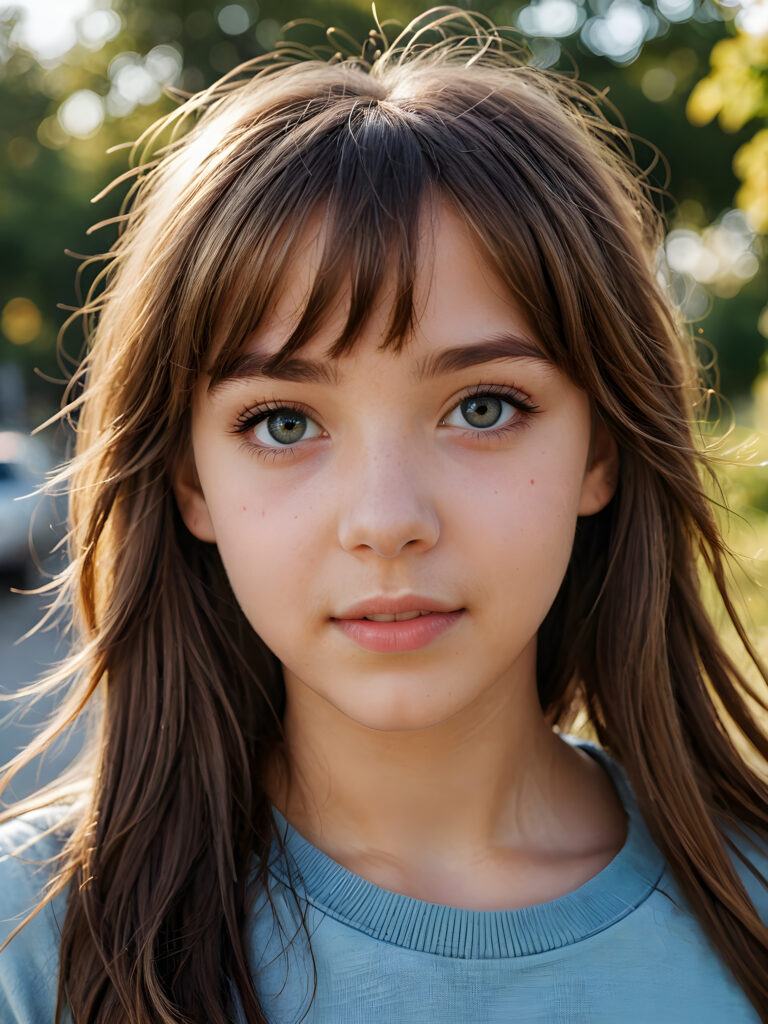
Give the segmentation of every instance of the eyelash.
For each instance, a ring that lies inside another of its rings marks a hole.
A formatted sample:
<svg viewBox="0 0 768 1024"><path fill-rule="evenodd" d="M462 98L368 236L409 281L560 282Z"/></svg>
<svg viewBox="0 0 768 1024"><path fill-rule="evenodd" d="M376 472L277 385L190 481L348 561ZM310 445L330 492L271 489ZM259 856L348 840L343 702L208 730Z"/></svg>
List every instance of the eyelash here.
<svg viewBox="0 0 768 1024"><path fill-rule="evenodd" d="M505 385L480 383L467 390L441 418L441 424L466 399L480 396L493 395L505 400L523 415L515 416L499 428L483 430L467 428L471 437L485 439L506 436L528 425L531 417L540 408L531 402L524 392ZM231 432L236 435L243 436L243 445L249 452L266 461L272 461L283 456L296 454L298 443L284 446L265 446L248 439L244 436L275 412L285 411L298 412L311 419L313 413L300 402L283 402L268 400L255 407L248 407L238 416Z"/></svg>

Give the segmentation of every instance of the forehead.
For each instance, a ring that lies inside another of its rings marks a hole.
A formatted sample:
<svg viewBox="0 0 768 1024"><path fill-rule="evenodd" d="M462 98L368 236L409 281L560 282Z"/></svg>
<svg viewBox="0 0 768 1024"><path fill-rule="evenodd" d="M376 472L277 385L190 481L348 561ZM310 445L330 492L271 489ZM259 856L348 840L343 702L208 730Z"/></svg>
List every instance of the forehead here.
<svg viewBox="0 0 768 1024"><path fill-rule="evenodd" d="M361 272L354 265L311 332L299 346L285 346L306 313L307 306L327 258L325 225L319 213L310 218L294 244L294 251L256 328L250 332L228 363L213 359L209 371L212 386L244 368L268 367L285 379L303 379L302 363L324 364L326 379L337 379L340 368L358 351L372 347L406 353L418 363L417 375L430 376L429 348L458 346L473 338L491 340L517 338L518 355L545 358L530 323L491 266L484 249L462 217L445 201L424 203L419 217L417 258L413 269L412 320L408 333L393 346L387 332L400 284L396 250L378 292L372 297L362 329L352 343L341 344L353 299L354 275Z"/></svg>
<svg viewBox="0 0 768 1024"><path fill-rule="evenodd" d="M285 356L286 343L301 318L318 269L322 242L317 231L309 230L269 309L226 369L207 378L207 393L217 393L244 380L289 381L296 383L347 384L356 380L368 387L381 371L388 378L391 366L371 362L370 356L400 362L401 383L429 381L476 365L523 358L551 371L553 367L520 310L488 266L465 224L447 207L422 226L429 243L422 247L414 292L415 320L407 341L394 352L384 340L395 281L386 283L355 344L334 355L334 348L347 316L348 295L341 291L334 306L303 345Z"/></svg>

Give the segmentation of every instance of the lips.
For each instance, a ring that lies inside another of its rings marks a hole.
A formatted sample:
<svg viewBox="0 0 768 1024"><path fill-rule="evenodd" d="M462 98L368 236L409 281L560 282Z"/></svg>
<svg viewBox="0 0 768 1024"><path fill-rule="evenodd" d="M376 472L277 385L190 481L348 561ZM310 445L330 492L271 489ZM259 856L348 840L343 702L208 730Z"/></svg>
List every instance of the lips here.
<svg viewBox="0 0 768 1024"><path fill-rule="evenodd" d="M427 611L415 611L411 612L405 612L394 614L371 614L364 617L367 621L389 622L394 621L409 621L416 618L434 613Z"/></svg>
<svg viewBox="0 0 768 1024"><path fill-rule="evenodd" d="M411 594L405 594L398 597L388 596L374 597L349 606L337 615L331 617L337 620L353 619L358 620L367 619L373 616L387 615L396 616L399 621L409 617L415 617L415 613L425 614L432 613L448 613L462 610L460 605L450 603L421 595Z"/></svg>
<svg viewBox="0 0 768 1024"><path fill-rule="evenodd" d="M358 603L349 607L341 614L332 618L331 622L346 637L358 646L377 653L392 654L417 650L430 644L441 636L463 617L465 609L417 595L403 595L398 598L381 597Z"/></svg>

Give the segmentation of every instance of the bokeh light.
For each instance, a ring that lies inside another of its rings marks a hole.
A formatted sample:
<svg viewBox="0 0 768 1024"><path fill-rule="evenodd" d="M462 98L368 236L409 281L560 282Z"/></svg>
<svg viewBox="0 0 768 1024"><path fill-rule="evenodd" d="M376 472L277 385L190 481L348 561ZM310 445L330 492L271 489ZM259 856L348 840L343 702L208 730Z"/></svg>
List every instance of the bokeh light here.
<svg viewBox="0 0 768 1024"><path fill-rule="evenodd" d="M111 86L106 98L107 110L112 117L121 117L130 113L139 105L150 105L159 99L165 86L178 84L182 69L182 56L175 47L167 44L160 44L151 49L144 57L134 52L124 52L113 58L107 71Z"/></svg>
<svg viewBox="0 0 768 1024"><path fill-rule="evenodd" d="M518 11L516 23L519 29L529 35L556 38L570 35L585 21L585 13L582 6L572 0L537 0Z"/></svg>
<svg viewBox="0 0 768 1024"><path fill-rule="evenodd" d="M261 46L266 50L270 50L275 44L280 34L281 26L279 22L273 19L264 19L257 24L255 32L256 37Z"/></svg>
<svg viewBox="0 0 768 1024"><path fill-rule="evenodd" d="M57 61L78 42L77 20L88 14L93 6L92 0L16 0L6 6L18 9L19 17L11 37L13 43L30 51L42 64L49 64Z"/></svg>
<svg viewBox="0 0 768 1024"><path fill-rule="evenodd" d="M683 22L689 20L694 13L696 6L695 0L656 0L656 5L659 12L662 16L672 23L679 22Z"/></svg>
<svg viewBox="0 0 768 1024"><path fill-rule="evenodd" d="M737 27L746 34L757 37L768 36L768 0L742 0L741 7L735 18Z"/></svg>
<svg viewBox="0 0 768 1024"><path fill-rule="evenodd" d="M0 327L3 333L10 342L15 345L25 345L32 341L39 335L42 325L42 315L33 301L23 297L15 297L5 304L0 319Z"/></svg>
<svg viewBox="0 0 768 1024"><path fill-rule="evenodd" d="M700 230L684 227L672 229L666 237L663 256L669 276L669 283L684 314L691 320L696 320L705 315L711 304L710 296L731 297L756 276L760 267L758 255L758 237L752 229L745 213L739 209L730 209L714 223Z"/></svg>
<svg viewBox="0 0 768 1024"><path fill-rule="evenodd" d="M677 83L677 77L671 69L664 67L658 66L651 68L645 72L641 80L641 89L646 98L654 102L664 102L670 98L674 91Z"/></svg>
<svg viewBox="0 0 768 1024"><path fill-rule="evenodd" d="M91 90L83 89L72 93L64 102L58 110L58 116L61 126L67 134L76 138L84 139L93 136L102 125L104 118L104 107L101 97Z"/></svg>
<svg viewBox="0 0 768 1024"><path fill-rule="evenodd" d="M659 29L660 23L653 11L638 0L613 0L602 15L588 19L582 30L581 38L592 51L600 55L607 56L618 62L629 62L637 56L646 40L653 37Z"/></svg>
<svg viewBox="0 0 768 1024"><path fill-rule="evenodd" d="M217 16L218 24L222 31L229 35L238 35L247 31L251 24L251 16L245 8L238 4L228 4L221 9Z"/></svg>
<svg viewBox="0 0 768 1024"><path fill-rule="evenodd" d="M113 10L100 8L89 13L80 19L77 25L77 32L80 43L89 49L98 50L106 42L116 37L122 28L122 20L119 14Z"/></svg>

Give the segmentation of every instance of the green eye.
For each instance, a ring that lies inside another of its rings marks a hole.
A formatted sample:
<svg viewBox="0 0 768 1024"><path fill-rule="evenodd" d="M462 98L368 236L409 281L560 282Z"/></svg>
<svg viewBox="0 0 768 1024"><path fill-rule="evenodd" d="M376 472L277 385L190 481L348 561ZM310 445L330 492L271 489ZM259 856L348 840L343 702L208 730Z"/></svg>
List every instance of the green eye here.
<svg viewBox="0 0 768 1024"><path fill-rule="evenodd" d="M452 426L467 427L478 430L483 430L504 425L516 416L518 411L511 403L493 394L476 394L463 399L445 419L445 423Z"/></svg>
<svg viewBox="0 0 768 1024"><path fill-rule="evenodd" d="M283 408L265 414L253 428L253 432L256 442L266 447L289 446L307 438L318 436L321 432L319 426L309 417L297 409Z"/></svg>
<svg viewBox="0 0 768 1024"><path fill-rule="evenodd" d="M269 417L265 422L269 433L274 440L283 444L289 444L301 439L307 429L306 418L295 413L278 413Z"/></svg>
<svg viewBox="0 0 768 1024"><path fill-rule="evenodd" d="M460 405L461 413L470 425L477 428L483 428L496 425L502 415L503 409L503 402L495 396L473 396L462 401Z"/></svg>

